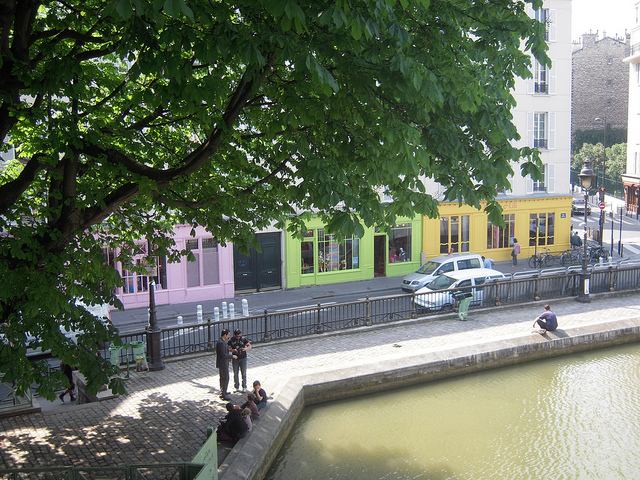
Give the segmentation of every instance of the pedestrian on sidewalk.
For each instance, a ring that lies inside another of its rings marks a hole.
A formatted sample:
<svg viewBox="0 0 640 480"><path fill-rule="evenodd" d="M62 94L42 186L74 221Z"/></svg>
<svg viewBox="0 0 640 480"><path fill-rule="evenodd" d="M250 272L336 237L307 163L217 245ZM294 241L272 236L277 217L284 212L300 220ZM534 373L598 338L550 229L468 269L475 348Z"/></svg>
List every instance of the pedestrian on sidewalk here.
<svg viewBox="0 0 640 480"><path fill-rule="evenodd" d="M242 379L242 391L247 390L247 353L252 347L251 342L245 337L243 337L240 329L235 329L233 337L228 341L228 345L232 352L237 358L232 359L232 365L234 376L234 383L235 391L240 391L240 384L239 373L241 373Z"/></svg>
<svg viewBox="0 0 640 480"><path fill-rule="evenodd" d="M73 368L69 365L65 363L61 363L60 366L62 373L66 376L67 380L67 386L66 390L59 395L59 399L64 403L64 398L68 393L72 402L76 400L75 391L75 384L73 380Z"/></svg>
<svg viewBox="0 0 640 480"><path fill-rule="evenodd" d="M217 367L219 372L220 392L220 397L225 400L231 400L227 390L229 382L229 360L237 358L230 350L228 343L230 333L228 329L222 329L220 337L216 342L215 348L216 352L216 369Z"/></svg>
<svg viewBox="0 0 640 480"><path fill-rule="evenodd" d="M517 265L517 257L520 253L520 245L517 240L518 239L514 237L513 242L513 247L511 253L512 258L513 262L513 265Z"/></svg>

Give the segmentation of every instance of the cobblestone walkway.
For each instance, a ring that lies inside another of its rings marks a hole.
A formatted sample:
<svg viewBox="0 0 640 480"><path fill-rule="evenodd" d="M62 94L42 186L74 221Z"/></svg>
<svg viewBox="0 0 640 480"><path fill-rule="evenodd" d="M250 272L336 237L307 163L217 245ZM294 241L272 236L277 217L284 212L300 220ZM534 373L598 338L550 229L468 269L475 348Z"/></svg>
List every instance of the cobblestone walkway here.
<svg viewBox="0 0 640 480"><path fill-rule="evenodd" d="M166 369L160 372L136 373L127 381L128 395L96 403L80 405L66 404L42 413L0 419L0 467L56 465L100 466L107 465L189 461L205 440L207 427L216 425L224 410L224 403L216 397L218 380L212 354L166 363ZM453 319L441 319L401 323L386 327L346 334L325 335L308 339L256 346L249 354L249 380L259 379L270 395L277 396L280 388L291 377L351 367L355 369L360 365L472 345L492 340L531 336L532 341L539 341L539 336L530 334L533 318L543 310L539 304L484 312L471 312L469 321L463 322ZM601 323L605 329L607 322L640 317L640 295L626 295L596 299L588 305L566 300L552 305L559 317L560 328Z"/></svg>

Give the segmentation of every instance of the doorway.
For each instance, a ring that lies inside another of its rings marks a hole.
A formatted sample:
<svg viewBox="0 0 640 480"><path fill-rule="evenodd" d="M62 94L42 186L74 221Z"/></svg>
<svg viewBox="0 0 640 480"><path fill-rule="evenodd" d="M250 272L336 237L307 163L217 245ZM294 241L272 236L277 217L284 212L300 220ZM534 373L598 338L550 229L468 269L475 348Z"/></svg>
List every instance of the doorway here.
<svg viewBox="0 0 640 480"><path fill-rule="evenodd" d="M374 277L381 277L386 276L386 235L374 235Z"/></svg>
<svg viewBox="0 0 640 480"><path fill-rule="evenodd" d="M267 233L256 234L257 241L259 248L251 248L247 254L243 254L238 250L234 248L234 279L236 291L260 291L268 289L278 289L282 287L281 276L281 232Z"/></svg>

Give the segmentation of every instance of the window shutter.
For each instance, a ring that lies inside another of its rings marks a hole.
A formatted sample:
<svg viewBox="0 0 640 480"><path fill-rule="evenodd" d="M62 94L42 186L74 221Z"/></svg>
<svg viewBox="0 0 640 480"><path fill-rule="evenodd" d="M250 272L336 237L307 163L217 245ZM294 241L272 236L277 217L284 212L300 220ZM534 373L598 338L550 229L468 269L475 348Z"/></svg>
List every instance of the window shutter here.
<svg viewBox="0 0 640 480"><path fill-rule="evenodd" d="M556 78L555 69L553 68L549 68L548 73L548 93L551 94L555 94L556 92Z"/></svg>
<svg viewBox="0 0 640 480"><path fill-rule="evenodd" d="M534 84L536 80L537 66L538 64L537 59L536 61L534 57L531 57L531 64L532 78L526 80L526 93L529 94L533 94L534 92Z"/></svg>
<svg viewBox="0 0 640 480"><path fill-rule="evenodd" d="M532 193L533 191L533 181L531 177L532 176L527 176L526 181L526 192L528 193Z"/></svg>
<svg viewBox="0 0 640 480"><path fill-rule="evenodd" d="M527 116L527 146L532 147L533 147L534 143L534 114L528 111Z"/></svg>
<svg viewBox="0 0 640 480"><path fill-rule="evenodd" d="M555 145L556 123L556 116L555 112L548 112L548 149L555 149Z"/></svg>
<svg viewBox="0 0 640 480"><path fill-rule="evenodd" d="M555 193L554 183L555 185L555 165L551 164L545 164L545 188L548 193Z"/></svg>
<svg viewBox="0 0 640 480"><path fill-rule="evenodd" d="M548 12L548 20L547 18L548 26L547 25L548 32L549 42L556 42L557 38L557 34L556 11L555 9L549 9Z"/></svg>

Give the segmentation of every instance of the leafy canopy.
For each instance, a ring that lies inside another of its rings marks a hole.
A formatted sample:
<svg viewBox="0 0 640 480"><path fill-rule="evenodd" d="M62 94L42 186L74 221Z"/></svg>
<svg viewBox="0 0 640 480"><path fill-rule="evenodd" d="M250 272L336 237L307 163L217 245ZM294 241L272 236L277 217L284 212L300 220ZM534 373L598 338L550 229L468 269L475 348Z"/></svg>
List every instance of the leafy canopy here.
<svg viewBox="0 0 640 480"><path fill-rule="evenodd" d="M530 53L546 64L544 26L525 15L525 3L542 6L539 0L182 0L21 0L0 9L0 138L18 147L20 163L5 169L0 175L0 315L5 337L0 352L0 373L23 389L37 380L44 395L52 396L53 387L25 357L26 331L36 337L30 345L45 348L87 374L93 388L107 381L111 369L95 355L96 347L110 336L73 298L88 305L116 301L112 292L123 281L102 261L102 246L122 247L120 260L126 262L136 239L153 238L153 253L180 256L169 239L172 224L204 225L218 240L247 244L254 230L289 217L292 231L300 231L304 219L296 212L318 211L330 229L346 235L362 233L362 224L390 225L398 215L437 215L437 203L425 189L422 179L430 177L446 187L446 197L480 207L481 201L496 222L501 212L493 197L508 186L508 178L518 160L525 174L538 172L539 162L531 150L514 148L510 142L519 137L512 122L514 76L529 77ZM59 324L83 332L76 347L59 334ZM396 200L383 208L378 198L384 190Z"/></svg>

